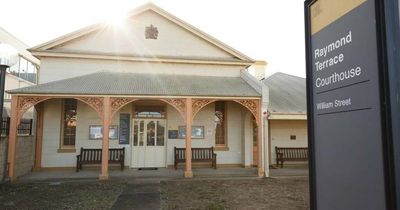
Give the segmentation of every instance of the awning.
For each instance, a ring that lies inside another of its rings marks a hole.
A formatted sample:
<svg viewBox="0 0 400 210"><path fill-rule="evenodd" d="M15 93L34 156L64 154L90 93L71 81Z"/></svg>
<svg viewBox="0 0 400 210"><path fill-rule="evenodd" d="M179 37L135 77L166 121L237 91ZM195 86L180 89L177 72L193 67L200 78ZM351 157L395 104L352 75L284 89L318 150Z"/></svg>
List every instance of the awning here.
<svg viewBox="0 0 400 210"><path fill-rule="evenodd" d="M9 94L46 94L69 95L139 95L176 96L210 96L233 97L259 97L262 95L251 87L246 81L239 77L223 77L203 76L181 75L153 74L122 73L120 72L99 72L82 76L26 87L7 91Z"/></svg>

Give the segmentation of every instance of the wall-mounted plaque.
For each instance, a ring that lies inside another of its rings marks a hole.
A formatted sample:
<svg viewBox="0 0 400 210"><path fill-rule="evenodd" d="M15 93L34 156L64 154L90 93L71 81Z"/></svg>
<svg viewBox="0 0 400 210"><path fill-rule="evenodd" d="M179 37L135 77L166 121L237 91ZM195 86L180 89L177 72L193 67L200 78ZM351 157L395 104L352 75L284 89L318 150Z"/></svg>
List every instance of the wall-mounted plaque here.
<svg viewBox="0 0 400 210"><path fill-rule="evenodd" d="M178 130L168 130L168 139L178 139Z"/></svg>
<svg viewBox="0 0 400 210"><path fill-rule="evenodd" d="M119 139L119 144L129 144L130 136L130 114L120 114L120 122Z"/></svg>

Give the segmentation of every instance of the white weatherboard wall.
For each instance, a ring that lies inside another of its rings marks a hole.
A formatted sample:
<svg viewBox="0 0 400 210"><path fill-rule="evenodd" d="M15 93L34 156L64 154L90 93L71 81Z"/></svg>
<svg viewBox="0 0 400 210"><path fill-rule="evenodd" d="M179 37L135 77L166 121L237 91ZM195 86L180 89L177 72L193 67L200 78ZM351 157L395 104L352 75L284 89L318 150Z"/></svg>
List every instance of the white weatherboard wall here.
<svg viewBox="0 0 400 210"><path fill-rule="evenodd" d="M241 115L242 109L245 109L241 105L234 102L228 102L227 107L227 127L228 131L227 136L227 141L229 152L221 151L217 152L217 163L228 164L243 164L242 158L242 140L241 138L242 134L241 123L242 119Z"/></svg>
<svg viewBox="0 0 400 210"><path fill-rule="evenodd" d="M71 165L73 158L70 153L57 153L57 149L59 149L60 141L61 116L62 115L61 110L61 99L52 99L44 102L44 118L43 133L42 156L42 167L61 167Z"/></svg>
<svg viewBox="0 0 400 210"><path fill-rule="evenodd" d="M244 66L215 65L195 64L183 64L161 63L149 63L143 62L121 61L86 59L72 58L52 58L44 57L41 61L41 66L39 80L39 84L43 83L75 77L98 72L122 72L131 73L154 74L166 74L185 75L208 76L239 77L240 75L240 70L244 69Z"/></svg>
<svg viewBox="0 0 400 210"><path fill-rule="evenodd" d="M58 153L60 141L61 111L61 99L52 99L44 102L44 116L42 166L45 167L75 167L76 163L76 155L79 154L81 147L88 148L101 148L102 140L89 140L89 125L101 125L102 123L96 112L92 108L78 100L77 115L76 153ZM238 164L245 165L245 160L251 160L252 151L248 149L244 150L242 148L245 141L250 145L252 140L247 132L247 138L243 140L242 117L242 112L247 112L247 116L251 115L247 110L240 105L234 102L228 102L227 120L228 132L227 136L229 151L217 151L217 164ZM192 139L192 147L208 147L215 146L214 104L214 102L201 110L196 116L192 125L204 126L205 134L205 139ZM182 118L176 109L167 104L167 130L178 130L178 126L185 126ZM174 158L173 153L174 147L185 147L185 139L167 139L167 165L173 165ZM112 125L119 125L119 113L128 113L132 115L132 108L133 104L128 104L116 113L112 121ZM126 150L125 165L130 167L131 159L131 149L129 145L125 145ZM119 140L110 140L110 148L114 148L123 147L124 145L119 145ZM243 123L250 125L250 119L248 116Z"/></svg>
<svg viewBox="0 0 400 210"><path fill-rule="evenodd" d="M251 167L251 166L253 162L253 155L251 155L253 152L253 130L252 128L253 126L251 121L252 115L249 111L245 110L242 110L242 118L241 122L242 130L242 157L243 163L245 167Z"/></svg>
<svg viewBox="0 0 400 210"><path fill-rule="evenodd" d="M272 164L276 164L276 157L275 148L276 146L281 147L308 147L307 126L307 120L269 120L270 128L271 146ZM290 140L290 135L296 135L296 140ZM284 162L287 163L307 163L305 162Z"/></svg>

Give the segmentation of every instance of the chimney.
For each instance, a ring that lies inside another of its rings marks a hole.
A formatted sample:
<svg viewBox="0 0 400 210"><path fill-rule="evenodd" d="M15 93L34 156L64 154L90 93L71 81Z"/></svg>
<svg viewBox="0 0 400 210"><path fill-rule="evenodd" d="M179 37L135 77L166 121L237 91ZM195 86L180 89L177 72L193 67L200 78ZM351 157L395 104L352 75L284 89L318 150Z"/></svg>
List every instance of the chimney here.
<svg viewBox="0 0 400 210"><path fill-rule="evenodd" d="M255 61L255 62L252 66L254 70L254 74L257 79L257 80L261 80L265 78L265 68L267 64L265 61Z"/></svg>

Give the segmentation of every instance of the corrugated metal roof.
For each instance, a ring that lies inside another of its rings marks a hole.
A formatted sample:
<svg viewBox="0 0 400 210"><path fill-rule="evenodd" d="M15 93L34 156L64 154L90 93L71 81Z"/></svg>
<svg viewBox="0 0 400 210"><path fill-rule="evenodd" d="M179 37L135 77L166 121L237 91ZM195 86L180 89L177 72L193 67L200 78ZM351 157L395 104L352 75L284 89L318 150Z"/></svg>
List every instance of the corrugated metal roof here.
<svg viewBox="0 0 400 210"><path fill-rule="evenodd" d="M264 80L262 81L269 87L269 109L271 113L281 113L304 114L307 112L306 97L306 82L305 78L295 76L282 73L279 72L272 75Z"/></svg>
<svg viewBox="0 0 400 210"><path fill-rule="evenodd" d="M10 94L56 94L97 95L155 95L178 96L223 96L254 97L262 96L240 77L224 77L202 76L175 75L149 74L143 74L111 72L99 72L78 77L56 81L8 91Z"/></svg>

